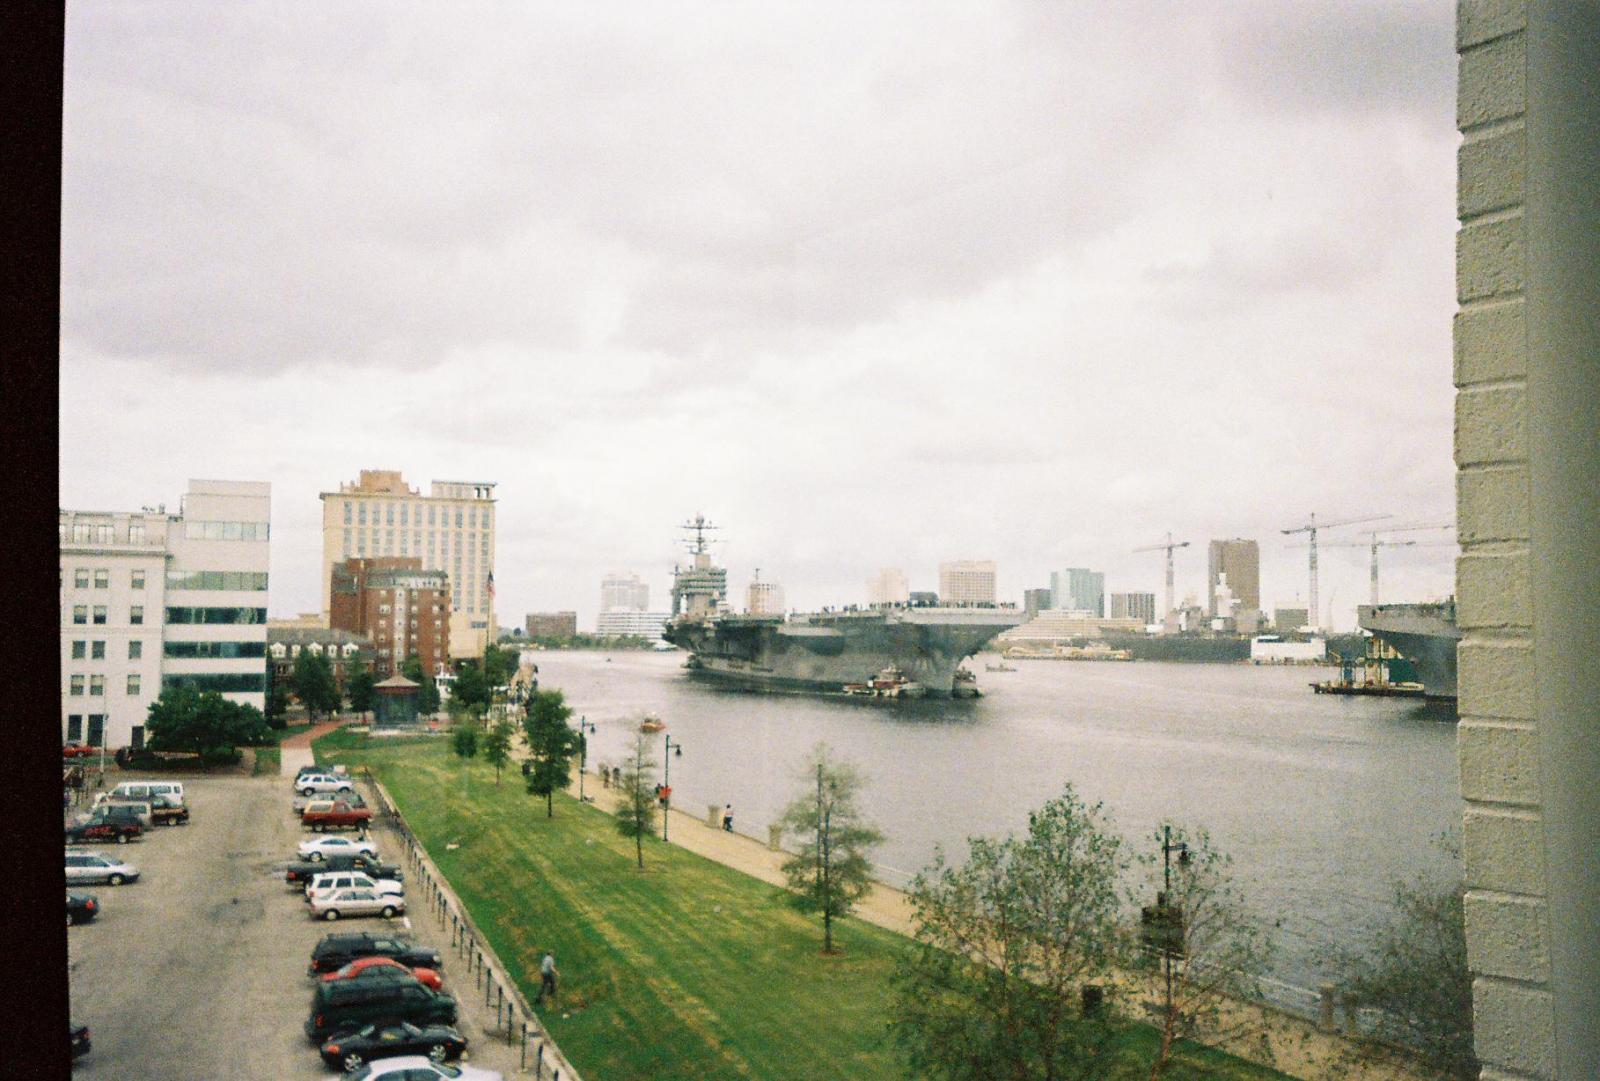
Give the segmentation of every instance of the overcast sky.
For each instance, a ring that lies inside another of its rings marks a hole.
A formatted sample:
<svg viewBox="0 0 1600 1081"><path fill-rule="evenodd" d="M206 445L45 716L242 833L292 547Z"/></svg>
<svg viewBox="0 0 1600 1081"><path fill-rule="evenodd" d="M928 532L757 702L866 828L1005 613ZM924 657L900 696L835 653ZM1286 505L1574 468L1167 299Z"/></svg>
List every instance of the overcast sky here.
<svg viewBox="0 0 1600 1081"><path fill-rule="evenodd" d="M603 572L638 571L663 608L681 522L701 511L719 524L735 597L756 566L800 608L859 602L876 567L901 566L916 588L935 588L941 559L994 558L1003 600L1071 565L1105 570L1109 590L1162 591L1162 556L1131 550L1176 534L1180 593L1204 595L1205 541L1239 535L1260 541L1264 606L1305 600L1307 553L1278 531L1306 520L1389 513L1397 524L1453 519L1450 332L1454 217L1453 4L774 3L755 4L72 4L68 13L62 263L61 505L93 510L176 502L190 476L273 483L272 613L319 606L320 493L370 467L400 469L414 486L439 478L499 482L498 610L504 626L531 610L575 609L591 625ZM1430 600L1453 590L1452 547L1417 547L1385 553L1384 600ZM1320 594L1344 628L1367 597L1367 549L1326 548ZM1361 540L1355 526L1322 539Z"/></svg>

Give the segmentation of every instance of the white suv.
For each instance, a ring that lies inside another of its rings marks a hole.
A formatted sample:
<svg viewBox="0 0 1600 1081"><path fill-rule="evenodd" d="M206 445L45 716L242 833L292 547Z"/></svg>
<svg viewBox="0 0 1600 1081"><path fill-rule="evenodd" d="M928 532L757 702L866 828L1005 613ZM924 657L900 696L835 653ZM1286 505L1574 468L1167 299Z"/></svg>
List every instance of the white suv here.
<svg viewBox="0 0 1600 1081"><path fill-rule="evenodd" d="M299 777L294 781L294 788L304 796L310 796L317 793L348 793L354 789L348 776L339 776L332 774L322 773L320 774L306 774Z"/></svg>
<svg viewBox="0 0 1600 1081"><path fill-rule="evenodd" d="M401 882L390 879L375 879L360 872L341 871L318 873L312 877L306 891L307 902L324 897L338 889L359 889L368 890L380 895L403 896L404 891Z"/></svg>

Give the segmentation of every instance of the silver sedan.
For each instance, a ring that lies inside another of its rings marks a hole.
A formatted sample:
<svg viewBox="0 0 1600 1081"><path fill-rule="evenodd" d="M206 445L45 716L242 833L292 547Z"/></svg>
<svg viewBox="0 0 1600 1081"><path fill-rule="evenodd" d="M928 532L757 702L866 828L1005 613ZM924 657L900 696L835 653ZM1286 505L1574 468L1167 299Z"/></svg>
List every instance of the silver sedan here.
<svg viewBox="0 0 1600 1081"><path fill-rule="evenodd" d="M365 916L374 915L391 918L405 911L405 898L387 894L380 894L371 889L348 888L337 890L309 902L311 912L314 918L334 920L347 916Z"/></svg>

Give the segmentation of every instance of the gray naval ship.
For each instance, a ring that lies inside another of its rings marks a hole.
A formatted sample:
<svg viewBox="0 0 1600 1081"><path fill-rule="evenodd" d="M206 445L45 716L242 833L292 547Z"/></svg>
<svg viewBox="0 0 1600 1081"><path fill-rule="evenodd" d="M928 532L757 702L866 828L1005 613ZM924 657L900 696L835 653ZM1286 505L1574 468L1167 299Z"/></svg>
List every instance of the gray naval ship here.
<svg viewBox="0 0 1600 1081"><path fill-rule="evenodd" d="M998 634L1025 621L1014 608L877 606L802 614L736 614L726 609L726 569L713 565L704 533L714 527L699 515L683 527L692 533L690 566L675 567L671 613L662 637L692 654L686 666L697 675L747 689L858 695L877 698L974 697L979 693L973 675L960 664Z"/></svg>
<svg viewBox="0 0 1600 1081"><path fill-rule="evenodd" d="M1363 605L1358 607L1358 625L1392 646L1415 666L1427 698L1453 704L1457 697L1457 645L1462 636L1456 625L1454 597L1440 603Z"/></svg>

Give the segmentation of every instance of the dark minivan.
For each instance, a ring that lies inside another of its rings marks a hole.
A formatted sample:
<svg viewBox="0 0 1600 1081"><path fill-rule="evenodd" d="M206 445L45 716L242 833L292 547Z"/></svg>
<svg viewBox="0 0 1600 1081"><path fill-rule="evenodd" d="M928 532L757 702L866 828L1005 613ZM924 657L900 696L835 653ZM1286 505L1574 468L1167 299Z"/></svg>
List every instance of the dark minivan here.
<svg viewBox="0 0 1600 1081"><path fill-rule="evenodd" d="M453 997L427 988L414 980L358 980L318 982L314 995L310 1014L305 1024L306 1036L314 1042L322 1042L335 1032L379 1021L402 1021L421 1026L433 1024L453 1025L457 1018L457 1005Z"/></svg>

